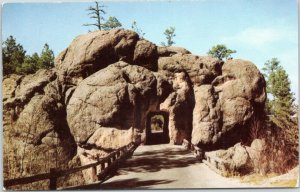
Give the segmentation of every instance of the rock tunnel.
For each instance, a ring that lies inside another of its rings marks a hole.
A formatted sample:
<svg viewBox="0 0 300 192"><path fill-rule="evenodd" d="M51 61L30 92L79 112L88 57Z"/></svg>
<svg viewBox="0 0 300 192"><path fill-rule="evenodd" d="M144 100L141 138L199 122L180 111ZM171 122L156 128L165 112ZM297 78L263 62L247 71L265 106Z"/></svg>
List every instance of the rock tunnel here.
<svg viewBox="0 0 300 192"><path fill-rule="evenodd" d="M74 157L80 157L82 165L91 162L95 157L105 155L112 150L127 144L140 135L145 144L160 143L182 144L183 139L187 139L195 145L205 149L215 149L228 142L240 141L242 135L237 133L247 133L239 130L247 130L255 114L263 114L264 105L266 97L264 77L252 62L239 59L233 59L224 62L212 57L194 55L184 48L174 47L160 47L138 36L135 32L121 29L116 29L109 31L99 31L89 33L76 37L69 47L60 53L55 61L55 69L41 70L34 74L23 77L16 75L5 77L3 81L3 99L4 119L10 119L7 115L11 109L17 111L16 118L13 123L16 134L4 135L5 139L20 142L15 146L16 154L24 153L17 147L21 142L26 143L28 150L33 152L37 162L57 162L64 167ZM151 120L155 116L163 116L162 133L151 131ZM45 159L43 151L59 150L59 156L53 156L49 155L49 159ZM25 153L24 159L29 162L31 157ZM29 134L30 138L20 137ZM3 129L7 131L8 122ZM55 134L58 141L54 143Z"/></svg>

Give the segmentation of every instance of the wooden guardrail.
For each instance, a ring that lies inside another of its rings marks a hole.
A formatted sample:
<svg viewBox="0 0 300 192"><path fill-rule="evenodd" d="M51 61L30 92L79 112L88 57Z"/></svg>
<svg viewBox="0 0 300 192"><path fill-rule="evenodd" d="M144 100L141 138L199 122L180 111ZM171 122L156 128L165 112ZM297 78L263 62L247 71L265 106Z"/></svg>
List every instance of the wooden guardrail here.
<svg viewBox="0 0 300 192"><path fill-rule="evenodd" d="M210 155L206 153L205 154L205 160L203 160L204 163L217 173L223 176L227 177L229 172L229 162L214 155Z"/></svg>
<svg viewBox="0 0 300 192"><path fill-rule="evenodd" d="M187 150L191 150L194 154L196 157L196 158L200 160L217 173L223 176L227 177L229 172L229 162L214 155L210 155L210 154L206 152L206 153L201 149L190 142L188 140L184 139L182 144Z"/></svg>
<svg viewBox="0 0 300 192"><path fill-rule="evenodd" d="M49 187L50 190L54 190L57 189L57 178L81 171L87 169L92 168L93 177L93 181L97 180L103 180L113 171L117 169L120 162L125 160L131 156L136 148L140 145L140 141L137 142L132 142L127 145L122 147L111 153L106 157L99 159L97 162L70 169L64 170L50 169L50 172L27 177L19 178L14 179L4 180L4 187L6 188L11 186L18 185L26 184L48 179L50 180ZM97 165L101 168L99 173L97 173Z"/></svg>

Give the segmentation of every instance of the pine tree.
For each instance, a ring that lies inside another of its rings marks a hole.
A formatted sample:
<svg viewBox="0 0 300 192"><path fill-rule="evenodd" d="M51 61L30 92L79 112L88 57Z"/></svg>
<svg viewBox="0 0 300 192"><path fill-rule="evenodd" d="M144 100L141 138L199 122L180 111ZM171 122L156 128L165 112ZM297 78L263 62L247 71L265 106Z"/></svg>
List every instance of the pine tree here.
<svg viewBox="0 0 300 192"><path fill-rule="evenodd" d="M21 65L16 68L16 73L18 74L22 74L24 75L34 73L39 69L40 63L40 58L38 54L36 53L35 53L31 56L27 55L24 61Z"/></svg>
<svg viewBox="0 0 300 192"><path fill-rule="evenodd" d="M87 10L88 11L89 11L88 15L91 15L90 18L95 19L96 19L96 23L88 24L84 24L84 26L95 26L99 29L97 30L101 30L103 25L101 22L101 21L105 19L103 18L102 14L106 14L106 13L103 8L106 6L100 5L100 3L96 1L95 4L96 4L95 7L90 6Z"/></svg>
<svg viewBox="0 0 300 192"><path fill-rule="evenodd" d="M37 53L35 53L30 56L31 55L26 55L26 56L23 63L21 65L17 66L16 71L17 74L22 74L24 75L34 73L38 70L41 69L49 69L54 67L54 55L52 50L50 49L48 44L46 43L44 46L43 50L41 51L40 55Z"/></svg>
<svg viewBox="0 0 300 192"><path fill-rule="evenodd" d="M171 46L176 43L173 41L173 38L176 36L175 31L175 27L171 27L167 29L166 29L164 33L165 37L166 35L167 43L163 42L160 44L163 46Z"/></svg>
<svg viewBox="0 0 300 192"><path fill-rule="evenodd" d="M232 54L237 52L234 50L229 49L223 44L219 44L217 45L212 47L207 53L207 54L212 56L213 57L220 59L218 60L223 60L225 57L226 59L229 58L231 55Z"/></svg>
<svg viewBox="0 0 300 192"><path fill-rule="evenodd" d="M18 66L21 66L24 61L26 52L23 48L23 46L17 43L16 44L16 40L13 36L9 36L3 44L4 44L2 55L3 59L3 74L6 75L13 73L15 73Z"/></svg>
<svg viewBox="0 0 300 192"><path fill-rule="evenodd" d="M281 143L281 147L286 153L286 157L289 161L290 164L297 162L298 156L298 133L297 118L295 118L295 113L294 96L290 88L290 81L288 75L281 65L277 58L273 58L265 63L263 70L265 72L265 76L267 80L267 92L269 97L267 101L267 111L269 118L268 123L270 128L276 136L276 140Z"/></svg>
<svg viewBox="0 0 300 192"><path fill-rule="evenodd" d="M110 16L108 20L104 23L102 27L103 27L104 30L110 30L116 28L123 26L122 25L118 20L116 17L112 17Z"/></svg>
<svg viewBox="0 0 300 192"><path fill-rule="evenodd" d="M276 83L275 72L279 69L280 65L279 65L280 63L278 59L277 58L273 58L270 60L266 61L263 68L262 69L264 73L263 74L267 80L267 84L266 90L267 88L267 93L268 93L270 97L274 91L272 90L274 86L272 86ZM271 115L272 100L268 99L270 98L268 96L266 103L266 110L267 114Z"/></svg>
<svg viewBox="0 0 300 192"><path fill-rule="evenodd" d="M38 68L41 69L41 68L45 69L49 69L54 67L54 54L52 50L50 49L48 44L46 43L44 46L42 51L40 55L40 62L37 64L39 64Z"/></svg>

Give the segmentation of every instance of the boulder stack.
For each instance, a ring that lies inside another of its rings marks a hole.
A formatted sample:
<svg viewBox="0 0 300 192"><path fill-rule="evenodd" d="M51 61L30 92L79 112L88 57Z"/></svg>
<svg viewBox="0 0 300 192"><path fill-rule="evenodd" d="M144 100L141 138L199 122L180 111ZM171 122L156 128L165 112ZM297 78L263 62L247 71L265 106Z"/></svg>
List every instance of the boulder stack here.
<svg viewBox="0 0 300 192"><path fill-rule="evenodd" d="M265 82L264 77L253 63L238 59L229 60L224 62L208 56L200 56L194 55L184 48L174 47L160 47L140 37L134 31L119 29L108 31L97 31L76 37L70 45L58 55L55 61L55 68L50 70L41 70L34 74L25 76L13 75L5 77L3 81L4 147L4 165L8 162L19 162L12 167L23 175L34 174L43 166L47 169L55 165L63 167L68 166L68 162L74 157L88 156L92 160L96 156L105 155L110 151L128 143L140 134L144 139L146 132L147 116L150 112L163 111L169 114L168 124L170 143L179 144L185 139L205 150L217 149L221 146L231 146L248 136L249 126L254 114L262 111L266 97ZM31 168L33 163L41 166L35 169ZM90 163L84 159L83 164Z"/></svg>

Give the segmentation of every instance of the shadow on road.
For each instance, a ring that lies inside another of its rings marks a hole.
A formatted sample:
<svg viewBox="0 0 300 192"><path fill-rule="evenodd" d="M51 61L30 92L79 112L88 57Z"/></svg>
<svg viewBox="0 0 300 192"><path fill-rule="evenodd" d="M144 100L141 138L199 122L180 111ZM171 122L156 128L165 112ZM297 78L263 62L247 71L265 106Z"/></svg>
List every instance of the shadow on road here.
<svg viewBox="0 0 300 192"><path fill-rule="evenodd" d="M78 189L135 189L139 188L142 189L153 188L153 186L167 184L172 183L177 181L175 180L168 180L162 175L160 175L160 171L168 169L172 169L188 167L196 163L201 163L190 153L192 152L177 147L165 145L151 145L149 146L140 146L139 150L136 150L133 156L120 166L117 172L113 177L116 180L111 180L109 179L103 183L96 183L78 187L70 188L75 190ZM151 178L148 177L150 173L153 173L156 172L157 176Z"/></svg>
<svg viewBox="0 0 300 192"><path fill-rule="evenodd" d="M144 180L142 181L137 178L133 178L131 179L127 179L109 182L110 183L102 183L91 184L83 186L70 188L67 190L85 189L89 190L98 189L130 189L135 188L146 189L152 186L160 184L167 184L173 182L172 180Z"/></svg>
<svg viewBox="0 0 300 192"><path fill-rule="evenodd" d="M157 150L138 153L135 154L133 158L127 161L121 168L118 172L119 175L127 174L127 172L157 172L163 169L167 169L187 167L193 164L198 163L197 159L192 156L191 155L189 151L175 150L168 150L164 149L162 150Z"/></svg>

